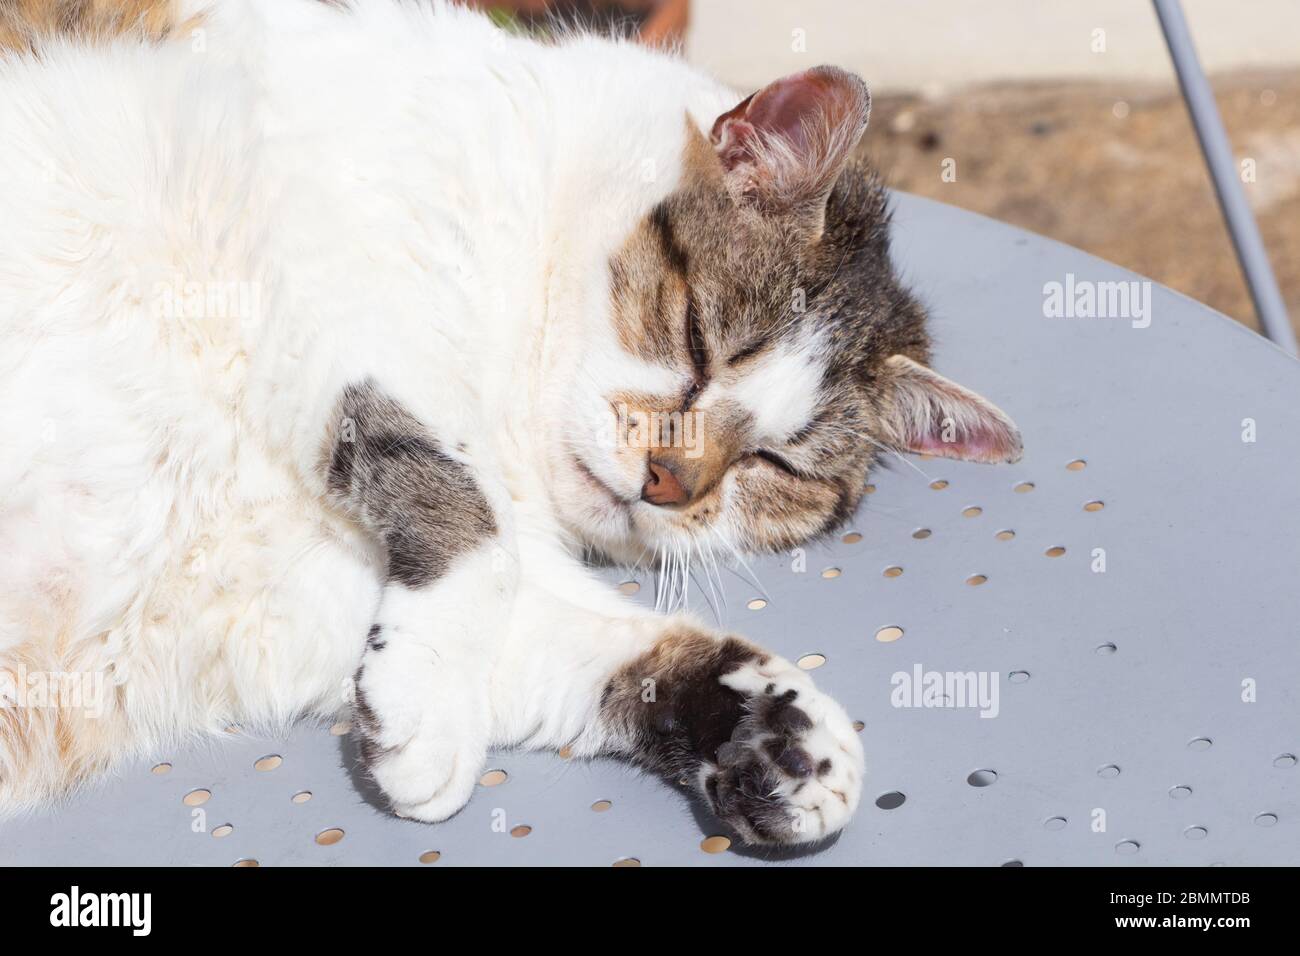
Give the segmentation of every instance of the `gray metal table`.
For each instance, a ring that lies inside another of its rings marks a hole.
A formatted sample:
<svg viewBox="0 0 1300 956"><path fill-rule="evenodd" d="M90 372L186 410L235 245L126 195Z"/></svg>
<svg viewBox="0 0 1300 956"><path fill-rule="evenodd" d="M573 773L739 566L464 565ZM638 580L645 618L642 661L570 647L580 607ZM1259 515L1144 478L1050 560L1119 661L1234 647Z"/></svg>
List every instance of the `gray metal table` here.
<svg viewBox="0 0 1300 956"><path fill-rule="evenodd" d="M396 864L609 864L635 860L645 865L872 864L1300 864L1300 581L1300 427L1300 365L1253 333L1169 290L1152 286L1149 328L1122 318L1045 318L1044 283L1130 281L1138 278L1075 250L939 204L899 195L895 257L933 309L940 369L1002 404L1023 427L1027 455L1016 467L993 467L919 459L880 470L847 539L809 549L802 574L789 556L751 563L765 593L739 575L729 577L726 623L794 659L823 655L815 677L863 723L868 772L862 808L842 837L817 852L778 854L701 844L726 831L673 788L611 760L583 764L550 754L498 754L468 808L437 827L399 820L379 810L352 774L348 744L325 727L301 726L286 740L232 739L135 764L57 812L0 825L0 862L11 864ZM977 707L895 707L893 674L926 671L990 674L998 681L997 717L984 718ZM197 832L187 793L208 790ZM274 770L254 768L268 754L282 758Z"/></svg>

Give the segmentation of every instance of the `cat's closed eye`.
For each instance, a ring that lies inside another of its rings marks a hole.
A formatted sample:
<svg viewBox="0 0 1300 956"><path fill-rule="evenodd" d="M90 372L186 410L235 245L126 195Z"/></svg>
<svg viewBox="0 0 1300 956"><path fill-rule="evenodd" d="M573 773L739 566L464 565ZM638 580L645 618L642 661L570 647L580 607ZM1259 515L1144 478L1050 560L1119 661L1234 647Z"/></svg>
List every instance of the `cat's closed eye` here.
<svg viewBox="0 0 1300 956"><path fill-rule="evenodd" d="M779 454L766 449L760 449L752 452L753 457L769 464L779 471L791 477L798 479L803 479L807 477L800 472L785 458Z"/></svg>
<svg viewBox="0 0 1300 956"><path fill-rule="evenodd" d="M734 367L757 354L762 350L765 344L763 341L755 341L743 347L731 355L727 360L728 367Z"/></svg>

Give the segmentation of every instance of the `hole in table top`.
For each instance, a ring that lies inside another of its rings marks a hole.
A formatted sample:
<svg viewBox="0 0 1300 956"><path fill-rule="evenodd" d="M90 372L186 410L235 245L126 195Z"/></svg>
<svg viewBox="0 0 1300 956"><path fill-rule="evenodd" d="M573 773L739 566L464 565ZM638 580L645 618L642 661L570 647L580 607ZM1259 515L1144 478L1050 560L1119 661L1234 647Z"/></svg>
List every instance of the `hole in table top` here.
<svg viewBox="0 0 1300 956"><path fill-rule="evenodd" d="M1121 769L1118 765L1110 764L1100 767L1097 771L1097 775L1104 779L1113 779L1117 777L1121 774Z"/></svg>
<svg viewBox="0 0 1300 956"><path fill-rule="evenodd" d="M887 578L895 578L900 576L904 573L904 569L900 566L891 566L884 569L883 576Z"/></svg>
<svg viewBox="0 0 1300 956"><path fill-rule="evenodd" d="M1273 766L1277 768L1288 768L1296 766L1297 762L1296 755L1288 753L1283 753L1274 758L1273 762Z"/></svg>
<svg viewBox="0 0 1300 956"><path fill-rule="evenodd" d="M500 769L492 769L485 772L479 779L479 785L486 787L495 787L505 782L508 778L508 773Z"/></svg>
<svg viewBox="0 0 1300 956"><path fill-rule="evenodd" d="M216 826L211 832L211 836L215 838L223 838L233 833L234 827L230 824L227 823Z"/></svg>
<svg viewBox="0 0 1300 956"><path fill-rule="evenodd" d="M595 812L607 812L612 806L612 801L604 799L593 802L590 809Z"/></svg>
<svg viewBox="0 0 1300 956"><path fill-rule="evenodd" d="M630 580L622 582L618 585L617 590L626 595L633 595L639 592L640 588L639 582Z"/></svg>
<svg viewBox="0 0 1300 956"><path fill-rule="evenodd" d="M965 582L968 586L979 586L987 582L988 579L986 575L980 574L976 574L968 577Z"/></svg>
<svg viewBox="0 0 1300 956"><path fill-rule="evenodd" d="M855 720L852 725L855 732L861 732L865 727L865 723L860 720Z"/></svg>
<svg viewBox="0 0 1300 956"><path fill-rule="evenodd" d="M1013 671L1007 676L1012 683L1023 683L1028 681L1031 677L1030 672L1022 670Z"/></svg>
<svg viewBox="0 0 1300 956"><path fill-rule="evenodd" d="M1063 816L1053 816L1044 820L1043 825L1045 829L1052 831L1058 831L1064 829L1068 822L1067 818Z"/></svg>
<svg viewBox="0 0 1300 956"><path fill-rule="evenodd" d="M625 857L617 860L611 865L614 867L641 867L641 862L638 858L632 857Z"/></svg>
<svg viewBox="0 0 1300 956"><path fill-rule="evenodd" d="M1208 834L1208 828L1201 826L1189 826L1183 830L1183 837L1190 840L1203 840Z"/></svg>
<svg viewBox="0 0 1300 956"><path fill-rule="evenodd" d="M728 837L719 835L706 837L700 844L700 849L707 853L715 854L724 852L730 848L731 842Z"/></svg>
<svg viewBox="0 0 1300 956"><path fill-rule="evenodd" d="M993 785L998 780L998 775L996 771L991 769L979 769L969 774L967 778L967 782L971 787L981 788Z"/></svg>
<svg viewBox="0 0 1300 956"><path fill-rule="evenodd" d="M1140 849L1140 842L1133 840L1124 840L1119 842L1115 846L1115 850L1118 855L1135 855Z"/></svg>
<svg viewBox="0 0 1300 956"><path fill-rule="evenodd" d="M173 769L172 764L165 762L154 765L151 769L151 773L155 775L164 775L168 773Z"/></svg>
<svg viewBox="0 0 1300 956"><path fill-rule="evenodd" d="M861 533L855 531L844 534L841 540L844 544L855 544L860 542L863 537Z"/></svg>
<svg viewBox="0 0 1300 956"><path fill-rule="evenodd" d="M1044 552L1045 556L1053 558L1063 556L1066 552L1066 548L1062 546L1054 546L1049 548Z"/></svg>
<svg viewBox="0 0 1300 956"><path fill-rule="evenodd" d="M211 796L211 791L204 789L195 789L187 793L183 798L183 803L188 806L193 807L201 806L209 800Z"/></svg>
<svg viewBox="0 0 1300 956"><path fill-rule="evenodd" d="M429 850L419 854L418 861L422 864L431 864L437 862L441 857L441 852L436 850Z"/></svg>
<svg viewBox="0 0 1300 956"><path fill-rule="evenodd" d="M1084 504L1083 509L1087 512L1098 512L1104 509L1105 505L1103 501L1099 500L1091 500Z"/></svg>
<svg viewBox="0 0 1300 956"><path fill-rule="evenodd" d="M1114 655L1117 651L1117 646L1111 642L1107 642L1097 646L1095 649L1095 653L1104 656Z"/></svg>
<svg viewBox="0 0 1300 956"><path fill-rule="evenodd" d="M334 736L342 736L348 734L351 729L350 723L346 721L340 721L332 725L329 729L329 733Z"/></svg>
<svg viewBox="0 0 1300 956"><path fill-rule="evenodd" d="M868 484L864 486L864 493L869 495L870 494L874 494L877 490L875 484Z"/></svg>
<svg viewBox="0 0 1300 956"><path fill-rule="evenodd" d="M325 829L317 833L314 838L316 843L323 846L330 846L336 844L342 840L345 835L345 830L335 827Z"/></svg>
<svg viewBox="0 0 1300 956"><path fill-rule="evenodd" d="M1021 860L1015 859L1004 861L1000 866L1004 868L1019 868L1024 867L1024 863Z"/></svg>
<svg viewBox="0 0 1300 956"><path fill-rule="evenodd" d="M1256 815L1253 822L1258 826L1265 827L1273 827L1278 821L1278 816L1270 812L1264 812Z"/></svg>
<svg viewBox="0 0 1300 956"><path fill-rule="evenodd" d="M918 528L911 534L914 539L922 540L932 536L932 530L928 528Z"/></svg>
<svg viewBox="0 0 1300 956"><path fill-rule="evenodd" d="M509 831L511 836L514 838L523 838L528 836L532 831L532 826L520 824L514 827Z"/></svg>
<svg viewBox="0 0 1300 956"><path fill-rule="evenodd" d="M1016 535L1015 531L1011 529L1004 529L999 531L995 534L995 538L1000 541L1006 541L1014 539Z"/></svg>
<svg viewBox="0 0 1300 956"><path fill-rule="evenodd" d="M906 796L902 792L896 791L892 791L879 795L874 804L879 808L885 810L892 810L896 809L904 804L906 800Z"/></svg>
<svg viewBox="0 0 1300 956"><path fill-rule="evenodd" d="M261 866L258 860L251 858L243 858L236 861L232 866L234 868L256 868Z"/></svg>
<svg viewBox="0 0 1300 956"><path fill-rule="evenodd" d="M1072 471L1083 471L1087 466L1087 462L1083 459L1075 459L1066 464L1066 469Z"/></svg>
<svg viewBox="0 0 1300 956"><path fill-rule="evenodd" d="M768 603L765 599L760 598L756 598L749 601L747 605L748 609L757 611L766 607Z"/></svg>
<svg viewBox="0 0 1300 956"><path fill-rule="evenodd" d="M1187 748L1194 751L1205 751L1210 749L1213 743L1211 739L1207 737L1197 737L1188 741Z"/></svg>
<svg viewBox="0 0 1300 956"><path fill-rule="evenodd" d="M313 795L311 791L300 791L292 795L291 802L295 804L303 804L311 800Z"/></svg>
<svg viewBox="0 0 1300 956"><path fill-rule="evenodd" d="M842 572L840 568L836 567L828 567L821 572L821 576L826 579L831 579L838 578Z"/></svg>
<svg viewBox="0 0 1300 956"><path fill-rule="evenodd" d="M932 481L929 485L929 487L934 490L943 490L949 486L949 481L942 479Z"/></svg>
<svg viewBox="0 0 1300 956"><path fill-rule="evenodd" d="M1169 796L1173 799L1178 800L1187 799L1192 795L1193 791L1191 787L1187 785L1177 785L1169 789Z"/></svg>
<svg viewBox="0 0 1300 956"><path fill-rule="evenodd" d="M1025 481L1016 484L1012 489L1017 493L1024 494L1033 491L1036 487L1033 482Z"/></svg>
<svg viewBox="0 0 1300 956"><path fill-rule="evenodd" d="M897 640L903 636L904 632L902 628L897 626L886 626L879 629L876 633L875 637L877 641L884 643L892 642Z"/></svg>
<svg viewBox="0 0 1300 956"><path fill-rule="evenodd" d="M796 663L799 668L803 670L810 670L818 668L825 664L827 659L824 655L817 653L810 653L799 658Z"/></svg>
<svg viewBox="0 0 1300 956"><path fill-rule="evenodd" d="M274 754L270 754L259 758L254 764L254 768L260 772L268 772L277 769L283 762L281 756Z"/></svg>
<svg viewBox="0 0 1300 956"><path fill-rule="evenodd" d="M970 506L962 510L962 515L969 518L979 516L982 512L982 508L978 506Z"/></svg>

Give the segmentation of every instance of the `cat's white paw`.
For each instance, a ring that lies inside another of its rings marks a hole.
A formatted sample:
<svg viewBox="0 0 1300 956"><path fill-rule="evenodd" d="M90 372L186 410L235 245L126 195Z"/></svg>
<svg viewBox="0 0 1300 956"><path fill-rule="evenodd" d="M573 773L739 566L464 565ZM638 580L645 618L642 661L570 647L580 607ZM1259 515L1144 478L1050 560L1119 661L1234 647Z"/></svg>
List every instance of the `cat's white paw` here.
<svg viewBox="0 0 1300 956"><path fill-rule="evenodd" d="M439 679L440 673L419 648L373 642L357 675L353 705L355 733L366 768L399 815L428 822L443 821L468 803L486 757L489 732L485 690L476 695L465 680Z"/></svg>
<svg viewBox="0 0 1300 956"><path fill-rule="evenodd" d="M699 784L718 816L738 831L748 842L790 844L817 841L838 831L847 823L859 803L864 773L864 757L859 737L843 707L816 688L810 676L783 658L772 656L745 664L719 677L721 683L744 696L747 715L735 726L729 741L719 746L715 760L704 762L699 771Z"/></svg>

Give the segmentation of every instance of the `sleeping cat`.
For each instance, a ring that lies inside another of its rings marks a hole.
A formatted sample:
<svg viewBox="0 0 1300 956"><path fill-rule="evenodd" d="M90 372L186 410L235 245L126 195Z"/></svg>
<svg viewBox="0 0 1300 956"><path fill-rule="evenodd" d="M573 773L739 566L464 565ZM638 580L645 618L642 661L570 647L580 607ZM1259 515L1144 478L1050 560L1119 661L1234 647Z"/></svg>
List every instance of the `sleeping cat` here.
<svg viewBox="0 0 1300 956"><path fill-rule="evenodd" d="M999 409L930 369L924 311L890 270L886 194L853 153L868 123L869 93L858 77L824 65L785 77L743 99L678 59L637 45L577 34L547 44L504 33L478 14L442 3L213 0L207 3L119 0L133 12L112 35L24 34L26 47L0 56L0 619L0 807L38 806L123 758L234 724L267 728L348 706L364 763L399 815L437 822L467 803L489 747L568 748L576 756L615 754L692 785L746 841L790 844L821 839L849 821L864 782L863 749L846 713L791 662L688 616L643 610L599 581L582 561L589 552L626 564L714 560L791 548L831 531L853 513L879 450L907 450L984 462L1016 461L1020 435ZM103 686L94 708L17 701L27 686L82 675Z"/></svg>

